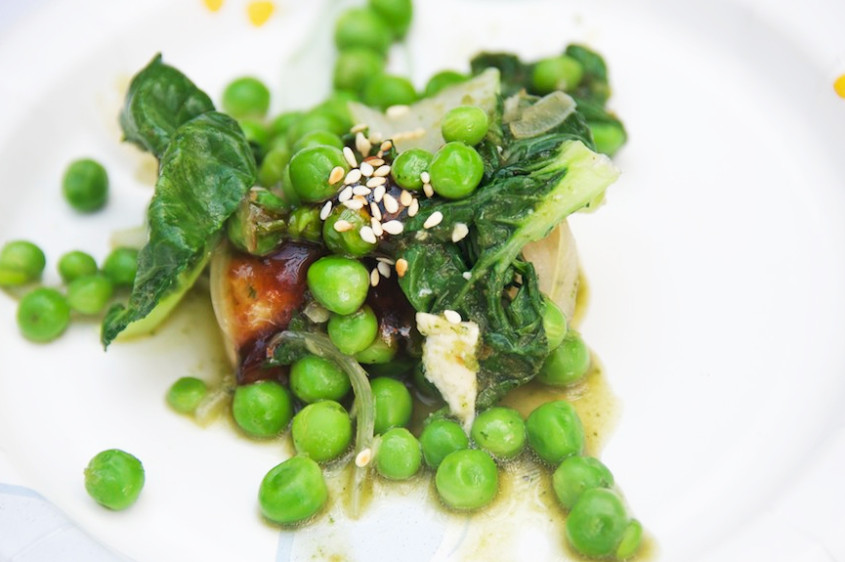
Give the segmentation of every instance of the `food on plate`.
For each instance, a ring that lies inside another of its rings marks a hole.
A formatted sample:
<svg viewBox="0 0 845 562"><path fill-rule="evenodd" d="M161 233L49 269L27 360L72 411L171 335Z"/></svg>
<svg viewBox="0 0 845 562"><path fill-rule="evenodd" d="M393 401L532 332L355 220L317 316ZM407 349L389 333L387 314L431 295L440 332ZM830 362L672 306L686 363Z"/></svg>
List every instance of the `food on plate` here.
<svg viewBox="0 0 845 562"><path fill-rule="evenodd" d="M136 502L143 488L145 481L145 472L142 463L134 455L119 449L108 449L99 453L92 458L84 471L84 480L86 489L91 497L100 504L112 510L125 510Z"/></svg>

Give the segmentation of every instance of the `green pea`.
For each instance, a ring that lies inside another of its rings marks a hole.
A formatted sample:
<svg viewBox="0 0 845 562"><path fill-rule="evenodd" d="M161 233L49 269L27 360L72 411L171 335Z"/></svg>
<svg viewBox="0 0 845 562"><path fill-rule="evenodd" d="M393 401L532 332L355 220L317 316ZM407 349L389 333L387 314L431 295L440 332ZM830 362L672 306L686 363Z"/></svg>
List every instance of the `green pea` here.
<svg viewBox="0 0 845 562"><path fill-rule="evenodd" d="M77 250L68 252L62 255L58 261L57 268L60 276L65 283L69 283L79 277L97 274L98 268L96 261L90 254Z"/></svg>
<svg viewBox="0 0 845 562"><path fill-rule="evenodd" d="M290 389L296 397L306 403L316 402L322 400L340 400L348 393L351 387L350 380L344 371L331 361L314 355L307 355L292 364L290 372Z"/></svg>
<svg viewBox="0 0 845 562"><path fill-rule="evenodd" d="M390 74L383 73L374 76L366 82L362 94L362 100L366 105L379 108L383 110L395 105L408 105L414 103L418 96L412 83L406 78Z"/></svg>
<svg viewBox="0 0 845 562"><path fill-rule="evenodd" d="M543 296L544 308L542 317L544 330L548 343L548 349L553 350L560 346L567 331L567 321L565 316L556 303L548 297Z"/></svg>
<svg viewBox="0 0 845 562"><path fill-rule="evenodd" d="M395 340L387 341L381 337L377 337L373 343L365 349L355 354L355 359L360 363L370 365L384 365L390 363L396 355L398 350L398 346Z"/></svg>
<svg viewBox="0 0 845 562"><path fill-rule="evenodd" d="M316 146L331 146L342 150L344 144L339 136L329 131L320 130L307 133L301 137L293 146L293 152L294 154L305 148Z"/></svg>
<svg viewBox="0 0 845 562"><path fill-rule="evenodd" d="M46 258L42 250L36 245L28 241L17 240L7 242L0 251L0 286L18 286L38 280L41 276L46 265Z"/></svg>
<svg viewBox="0 0 845 562"><path fill-rule="evenodd" d="M304 149L294 154L289 163L289 169L292 186L301 200L307 202L322 202L334 196L342 185L343 178L350 167L339 148L328 146L313 146ZM334 184L329 181L332 170L339 167L344 172Z"/></svg>
<svg viewBox="0 0 845 562"><path fill-rule="evenodd" d="M582 79L584 71L583 67L579 61L566 55L544 59L535 65L531 75L531 82L534 92L541 94L546 94L556 90L571 90L578 86Z"/></svg>
<svg viewBox="0 0 845 562"><path fill-rule="evenodd" d="M102 272L118 287L131 287L134 283L138 267L138 249L127 247L118 247L113 250L105 259L102 265Z"/></svg>
<svg viewBox="0 0 845 562"><path fill-rule="evenodd" d="M642 542L643 529L641 523L635 519L631 519L626 526L621 539L617 547L615 555L616 559L621 560L625 560L635 555Z"/></svg>
<svg viewBox="0 0 845 562"><path fill-rule="evenodd" d="M436 469L447 455L455 451L469 448L469 439L461 426L452 420L444 419L435 419L426 425L419 436L425 462L430 467Z"/></svg>
<svg viewBox="0 0 845 562"><path fill-rule="evenodd" d="M562 387L575 383L583 379L590 369L591 363L590 351L579 334L575 330L570 330L565 335L560 345L550 353L537 376L538 381L551 386Z"/></svg>
<svg viewBox="0 0 845 562"><path fill-rule="evenodd" d="M320 467L315 461L304 456L295 456L277 465L266 474L261 483L258 496L260 508L264 517L277 524L288 525L300 522L313 516L323 508L328 498L328 489Z"/></svg>
<svg viewBox="0 0 845 562"><path fill-rule="evenodd" d="M336 21L334 35L334 42L339 51L356 47L365 47L383 55L386 54L392 42L392 33L386 22L374 11L368 8L351 8L342 13Z"/></svg>
<svg viewBox="0 0 845 562"><path fill-rule="evenodd" d="M303 239L317 242L321 240L322 221L320 219L320 209L310 206L302 206L294 208L290 216L288 222L288 232L292 239Z"/></svg>
<svg viewBox="0 0 845 562"><path fill-rule="evenodd" d="M627 134L621 124L610 122L589 122L588 124L592 134L598 152L612 156L624 145L627 140Z"/></svg>
<svg viewBox="0 0 845 562"><path fill-rule="evenodd" d="M118 449L108 449L99 453L92 458L84 471L84 479L85 487L90 496L99 504L113 510L123 510L134 504L143 488L145 481L145 472L142 464L134 455Z"/></svg>
<svg viewBox="0 0 845 562"><path fill-rule="evenodd" d="M594 488L611 488L614 483L613 475L607 467L599 460L593 457L579 456L571 456L564 459L553 474L553 488L560 504L567 509L571 509L584 491Z"/></svg>
<svg viewBox="0 0 845 562"><path fill-rule="evenodd" d="M429 167L429 171L432 187L437 194L448 199L459 199L464 198L472 194L479 184L483 176L484 170L483 162L477 151L471 147L461 142L449 142L439 149L434 155Z"/></svg>
<svg viewBox="0 0 845 562"><path fill-rule="evenodd" d="M252 118L261 118L265 116L269 108L270 102L270 91L262 81L255 77L245 76L231 81L225 88L222 95L222 105L224 110L235 119Z"/></svg>
<svg viewBox="0 0 845 562"><path fill-rule="evenodd" d="M271 149L265 154L258 171L258 184L264 187L269 188L274 187L282 181L283 174L291 156L291 152L285 144L280 144Z"/></svg>
<svg viewBox="0 0 845 562"><path fill-rule="evenodd" d="M374 430L375 434L381 434L394 427L406 427L411 419L413 408L413 399L408 389L401 381L388 377L378 377L370 381L374 402Z"/></svg>
<svg viewBox="0 0 845 562"><path fill-rule="evenodd" d="M437 73L432 76L427 83L424 90L424 97L432 97L444 89L453 85L465 82L468 78L467 76L458 72L450 70L445 70Z"/></svg>
<svg viewBox="0 0 845 562"><path fill-rule="evenodd" d="M333 75L333 84L336 89L348 90L355 92L361 92L367 80L373 76L380 74L384 71L385 63L383 55L369 48L359 47L344 50L339 53L335 63Z"/></svg>
<svg viewBox="0 0 845 562"><path fill-rule="evenodd" d="M397 427L389 430L381 436L381 440L375 455L375 464L377 472L386 478L394 480L402 480L407 479L419 472L422 462L422 455L419 442L405 427Z"/></svg>
<svg viewBox="0 0 845 562"><path fill-rule="evenodd" d="M60 336L69 326L71 309L65 297L53 288L39 287L26 294L19 303L17 313L17 323L21 333L28 340L41 343L52 341Z"/></svg>
<svg viewBox="0 0 845 562"><path fill-rule="evenodd" d="M293 414L293 404L288 390L279 383L269 380L263 380L246 385L238 386L234 394L232 402L232 413L236 423L246 434L255 437L271 437L280 433L290 421Z"/></svg>
<svg viewBox="0 0 845 562"><path fill-rule="evenodd" d="M328 131L338 135L342 135L349 131L346 123L332 112L314 110L307 113L294 123L290 127L286 133L285 138L289 146L293 146L294 143L307 133L319 130L324 131Z"/></svg>
<svg viewBox="0 0 845 562"><path fill-rule="evenodd" d="M524 448L526 437L525 425L520 413L513 409L504 407L492 407L480 413L473 422L470 435L477 445L491 454L496 459L509 459L518 455Z"/></svg>
<svg viewBox="0 0 845 562"><path fill-rule="evenodd" d="M66 169L62 181L62 188L63 194L68 203L76 210L82 212L91 212L96 211L104 207L108 199L109 183L108 175L104 167L97 161L87 158L83 158L72 162Z"/></svg>
<svg viewBox="0 0 845 562"><path fill-rule="evenodd" d="M378 334L378 319L370 306L364 305L357 311L349 315L332 314L327 325L327 332L333 344L342 352L348 355L353 355L366 349L374 342Z"/></svg>
<svg viewBox="0 0 845 562"><path fill-rule="evenodd" d="M413 13L412 0L369 0L368 4L370 8L386 21L396 39L402 39L406 34L411 24Z"/></svg>
<svg viewBox="0 0 845 562"><path fill-rule="evenodd" d="M327 247L334 253L356 257L361 257L369 254L376 249L377 243L363 239L360 233L362 228L371 226L371 222L369 216L365 211L350 209L342 205L335 206L322 225L322 237ZM338 230L334 227L338 221L347 221L352 228Z"/></svg>
<svg viewBox="0 0 845 562"><path fill-rule="evenodd" d="M356 260L338 256L326 256L313 263L307 271L307 284L314 298L327 309L338 314L351 314L363 305L369 289L369 274L366 268Z"/></svg>
<svg viewBox="0 0 845 562"><path fill-rule="evenodd" d="M478 144L486 136L489 126L489 118L486 112L479 107L471 105L466 105L452 108L443 118L441 125L442 137L448 142L462 142L470 146Z"/></svg>
<svg viewBox="0 0 845 562"><path fill-rule="evenodd" d="M559 400L543 404L530 413L526 421L526 430L529 443L537 455L543 460L553 465L557 465L569 456L582 454L584 447L585 437L582 424L574 408L568 401Z"/></svg>
<svg viewBox="0 0 845 562"><path fill-rule="evenodd" d="M423 185L420 175L422 172L427 171L433 157L431 153L424 149L420 148L412 148L399 153L395 159L391 167L391 175L398 186L411 190L420 190Z"/></svg>
<svg viewBox="0 0 845 562"><path fill-rule="evenodd" d="M67 285L67 294L66 299L71 309L85 315L95 315L101 313L109 302L114 292L114 286L110 279L101 274L95 274L78 277Z"/></svg>
<svg viewBox="0 0 845 562"><path fill-rule="evenodd" d="M345 134L354 125L352 116L349 106L349 102L354 101L360 101L356 91L345 89L337 89L326 99L311 110L313 112L321 113L333 116L343 125Z"/></svg>
<svg viewBox="0 0 845 562"><path fill-rule="evenodd" d="M594 488L584 492L572 508L565 522L565 532L567 539L574 549L585 556L600 558L608 557L614 555L623 538L628 522L628 517L624 506L618 495L611 490L603 488Z"/></svg>
<svg viewBox="0 0 845 562"><path fill-rule="evenodd" d="M436 470L435 481L436 488L441 499L450 508L458 510L476 510L489 504L496 497L498 490L498 471L495 461L487 452L475 449L463 449L450 453L445 457Z"/></svg>
<svg viewBox="0 0 845 562"><path fill-rule="evenodd" d="M279 137L283 137L294 124L301 120L305 113L301 111L287 111L279 114L272 119L268 127L272 138L275 139Z"/></svg>
<svg viewBox="0 0 845 562"><path fill-rule="evenodd" d="M187 376L180 378L172 384L168 390L166 397L167 403L176 411L183 414L193 414L208 393L208 388L206 384L203 380L196 377Z"/></svg>
<svg viewBox="0 0 845 562"><path fill-rule="evenodd" d="M307 456L317 462L325 462L336 458L346 451L351 443L352 433L352 424L349 415L342 405L334 401L326 400L307 405L294 416L291 426L291 433L295 449L299 453Z"/></svg>

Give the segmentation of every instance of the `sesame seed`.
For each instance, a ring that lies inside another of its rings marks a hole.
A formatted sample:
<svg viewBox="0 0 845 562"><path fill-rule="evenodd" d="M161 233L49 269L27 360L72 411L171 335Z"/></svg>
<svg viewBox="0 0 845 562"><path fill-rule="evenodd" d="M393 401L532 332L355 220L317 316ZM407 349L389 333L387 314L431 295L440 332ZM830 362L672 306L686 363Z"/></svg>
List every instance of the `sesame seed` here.
<svg viewBox="0 0 845 562"><path fill-rule="evenodd" d="M397 200L393 196L389 194L385 194L383 198L384 207L387 212L393 214L399 212L399 204Z"/></svg>
<svg viewBox="0 0 845 562"><path fill-rule="evenodd" d="M414 236L415 240L422 241L424 241L428 239L429 235L427 231L423 230L418 230L415 234Z"/></svg>
<svg viewBox="0 0 845 562"><path fill-rule="evenodd" d="M385 161L380 157L375 156L371 156L364 160L375 168L385 164Z"/></svg>
<svg viewBox="0 0 845 562"><path fill-rule="evenodd" d="M386 182L386 178L382 177L372 177L366 182L366 186L370 188L375 188L384 185Z"/></svg>
<svg viewBox="0 0 845 562"><path fill-rule="evenodd" d="M343 154L346 160L352 168L357 168L358 164L357 160L351 148L344 146L343 149Z"/></svg>
<svg viewBox="0 0 845 562"><path fill-rule="evenodd" d="M372 459L372 451L370 448L366 448L356 455L355 459L355 463L358 468L364 468L369 464Z"/></svg>
<svg viewBox="0 0 845 562"><path fill-rule="evenodd" d="M358 123L353 126L350 130L350 132L354 134L363 132L364 131L368 128L368 125L364 123Z"/></svg>
<svg viewBox="0 0 845 562"><path fill-rule="evenodd" d="M462 277L467 280L470 280L472 276L471 272L469 271L467 271L462 273Z"/></svg>
<svg viewBox="0 0 845 562"><path fill-rule="evenodd" d="M372 216L371 221L371 227L375 235L378 237L382 236L384 232L382 225L379 220Z"/></svg>
<svg viewBox="0 0 845 562"><path fill-rule="evenodd" d="M338 198L338 202L343 202L352 198L353 194L351 186L347 186L339 193Z"/></svg>
<svg viewBox="0 0 845 562"><path fill-rule="evenodd" d="M355 144L356 148L361 155L365 157L368 156L371 150L372 146L371 142L364 136L362 132L357 132L355 139Z"/></svg>
<svg viewBox="0 0 845 562"><path fill-rule="evenodd" d="M387 264L392 266L396 262L390 258L382 256L379 256L375 259L379 262L383 262Z"/></svg>
<svg viewBox="0 0 845 562"><path fill-rule="evenodd" d="M433 197L434 193L433 186L429 183L424 183L423 186L423 190L427 198L429 198Z"/></svg>
<svg viewBox="0 0 845 562"><path fill-rule="evenodd" d="M382 164L375 170L373 175L379 177L384 177L389 174L391 170L391 166L386 164Z"/></svg>
<svg viewBox="0 0 845 562"><path fill-rule="evenodd" d="M332 209L332 202L330 201L326 201L326 202L322 208L320 214L320 219L324 221L329 215Z"/></svg>
<svg viewBox="0 0 845 562"><path fill-rule="evenodd" d="M378 285L380 278L379 272L378 272L377 268L374 268L370 273L370 284L372 287L376 287Z"/></svg>
<svg viewBox="0 0 845 562"><path fill-rule="evenodd" d="M371 177L374 171L373 167L365 161L360 164L359 169L362 175L366 177Z"/></svg>
<svg viewBox="0 0 845 562"><path fill-rule="evenodd" d="M355 227L348 221L341 219L334 223L333 228L338 232L345 232L350 230Z"/></svg>
<svg viewBox="0 0 845 562"><path fill-rule="evenodd" d="M420 179L424 184L432 182L431 181L430 174L428 171L424 171L420 173Z"/></svg>
<svg viewBox="0 0 845 562"><path fill-rule="evenodd" d="M358 210L362 209L365 203L359 199L355 198L351 199L341 202L344 206L352 210Z"/></svg>
<svg viewBox="0 0 845 562"><path fill-rule="evenodd" d="M424 222L423 227L426 229L432 228L438 225L442 221L443 217L442 213L440 211L436 211L430 215Z"/></svg>
<svg viewBox="0 0 845 562"><path fill-rule="evenodd" d="M409 217L415 217L419 210L419 200L414 197L408 207L407 212Z"/></svg>
<svg viewBox="0 0 845 562"><path fill-rule="evenodd" d="M395 267L398 276L403 278L408 269L408 262L403 257L397 260Z"/></svg>
<svg viewBox="0 0 845 562"><path fill-rule="evenodd" d="M345 176L346 172L344 168L340 166L335 166L331 171L329 177L329 183L334 184L342 180Z"/></svg>
<svg viewBox="0 0 845 562"><path fill-rule="evenodd" d="M373 230L370 226L364 226L360 228L359 233L360 237L366 242L373 244L377 243L377 239Z"/></svg>
<svg viewBox="0 0 845 562"><path fill-rule="evenodd" d="M408 207L412 203L413 197L409 191L403 190L400 195L399 201L403 206Z"/></svg>
<svg viewBox="0 0 845 562"><path fill-rule="evenodd" d="M443 311L443 314L447 321L454 324L459 324L462 320L461 315L457 312L453 310L447 310L449 309Z"/></svg>
<svg viewBox="0 0 845 562"><path fill-rule="evenodd" d="M384 262L378 262L377 267L378 271L383 277L388 278L391 276L391 270L390 265Z"/></svg>
<svg viewBox="0 0 845 562"><path fill-rule="evenodd" d="M368 187L363 185L355 185L352 190L354 195L362 196L366 196L370 194L372 190Z"/></svg>
<svg viewBox="0 0 845 562"><path fill-rule="evenodd" d="M382 218L382 214L380 209L377 204L378 203L372 202L371 201L370 206L371 214L373 218L380 221Z"/></svg>
<svg viewBox="0 0 845 562"><path fill-rule="evenodd" d="M393 235L397 235L402 233L404 229L403 223L397 220L391 220L384 223L382 226L385 232Z"/></svg>
<svg viewBox="0 0 845 562"><path fill-rule="evenodd" d="M410 109L408 105L392 105L387 108L385 112L387 117L393 119L400 117L408 113Z"/></svg>
<svg viewBox="0 0 845 562"><path fill-rule="evenodd" d="M453 242L457 242L466 237L469 231L466 224L461 222L457 222L454 226L451 234L451 238Z"/></svg>
<svg viewBox="0 0 845 562"><path fill-rule="evenodd" d="M376 131L370 133L369 138L370 142L378 144L381 143L383 139L383 134L380 132Z"/></svg>
<svg viewBox="0 0 845 562"><path fill-rule="evenodd" d="M381 202L386 192L386 189L384 185L376 187L373 192L373 198L376 203Z"/></svg>
<svg viewBox="0 0 845 562"><path fill-rule="evenodd" d="M392 142L389 140L383 142L380 146L380 151L382 152L386 152L390 150L393 146Z"/></svg>
<svg viewBox="0 0 845 562"><path fill-rule="evenodd" d="M348 185L353 184L357 182L361 179L361 172L358 168L354 168L347 174L344 183Z"/></svg>

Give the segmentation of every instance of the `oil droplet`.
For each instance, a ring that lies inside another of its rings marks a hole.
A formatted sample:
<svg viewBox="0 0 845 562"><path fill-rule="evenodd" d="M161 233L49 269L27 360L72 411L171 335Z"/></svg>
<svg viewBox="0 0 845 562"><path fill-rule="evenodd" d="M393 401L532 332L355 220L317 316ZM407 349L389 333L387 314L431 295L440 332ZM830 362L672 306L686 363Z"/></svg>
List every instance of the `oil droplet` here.
<svg viewBox="0 0 845 562"><path fill-rule="evenodd" d="M252 24L258 27L264 24L271 16L275 8L273 2L267 1L254 1L247 5L247 10L249 18Z"/></svg>
<svg viewBox="0 0 845 562"><path fill-rule="evenodd" d="M842 74L835 80L833 86L835 91L841 98L845 98L845 74Z"/></svg>
<svg viewBox="0 0 845 562"><path fill-rule="evenodd" d="M206 7L210 10L214 12L218 11L222 6L224 0L203 0Z"/></svg>

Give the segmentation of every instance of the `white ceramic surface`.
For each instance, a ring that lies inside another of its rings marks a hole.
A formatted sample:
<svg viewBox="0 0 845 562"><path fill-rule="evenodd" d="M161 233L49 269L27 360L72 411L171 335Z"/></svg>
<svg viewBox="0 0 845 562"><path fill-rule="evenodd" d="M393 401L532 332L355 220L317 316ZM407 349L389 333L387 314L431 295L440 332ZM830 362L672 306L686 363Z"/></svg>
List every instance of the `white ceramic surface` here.
<svg viewBox="0 0 845 562"><path fill-rule="evenodd" d="M421 85L432 71L446 67L463 69L477 50L513 50L532 58L559 51L567 42L584 41L606 56L614 89L611 104L626 122L631 141L617 159L624 173L599 211L571 221L592 293L582 334L604 363L609 383L624 406L602 455L656 545L650 559L672 561L844 561L845 437L845 213L845 101L835 94L832 82L845 71L845 4L832 0L719 0L545 1L417 0L418 15L407 49L396 49L391 63ZM262 523L256 513L256 482L281 458L279 446L246 442L224 420L202 429L169 411L161 399L174 378L190 373L212 377L219 368L210 315L198 304L169 324L157 338L100 349L96 323L77 323L57 342L44 346L28 344L16 333L14 300L0 293L0 560L286 560L342 554L353 560L492 559L462 523L431 510L424 492L379 502L356 524L340 521L297 533L280 532ZM111 232L141 223L151 162L121 142L116 117L128 78L158 52L216 98L228 79L254 73L272 85L276 110L314 103L327 86L331 60L330 23L336 3L276 1L277 12L259 29L245 18L246 0L227 0L216 14L197 1L54 0L20 17L0 34L0 236L38 241L52 259L46 282L59 282L52 266L60 253L77 247L104 257ZM124 513L108 513L89 500L82 485L81 470L95 452L114 445L135 452L147 466L147 484L139 503ZM114 184L111 201L102 213L82 218L63 205L58 186L65 163L86 154L106 162ZM495 546L498 559L555 559L561 540L529 522L511 521Z"/></svg>

